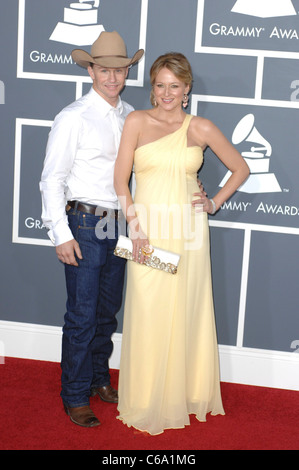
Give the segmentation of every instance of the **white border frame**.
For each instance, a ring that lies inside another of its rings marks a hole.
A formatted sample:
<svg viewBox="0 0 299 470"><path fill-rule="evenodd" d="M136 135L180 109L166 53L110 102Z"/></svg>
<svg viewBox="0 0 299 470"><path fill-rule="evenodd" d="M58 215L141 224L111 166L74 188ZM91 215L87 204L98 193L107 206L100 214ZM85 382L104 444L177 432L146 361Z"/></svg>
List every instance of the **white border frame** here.
<svg viewBox="0 0 299 470"><path fill-rule="evenodd" d="M30 126L43 127L47 127L51 128L53 121L40 120L34 119L28 119L16 118L15 139L15 150L14 173L14 182L13 205L13 215L12 222L13 220L12 231L12 242L17 243L46 246L53 246L50 240L34 238L20 237L19 234L19 216L20 194L21 172L22 144L22 127L25 125Z"/></svg>
<svg viewBox="0 0 299 470"><path fill-rule="evenodd" d="M211 54L250 56L257 58L255 95L254 102L255 105L263 104L267 106L288 107L299 108L299 102L272 100L261 100L262 92L263 75L264 65L264 58L295 59L299 60L299 53L293 52L276 51L266 50L250 49L228 48L204 46L202 44L203 25L205 0L198 0L196 24L195 44L194 49L195 53L204 53ZM239 98L229 98L231 103L235 102L239 103ZM251 104L251 99L243 100L243 104ZM227 99L227 97L223 97L223 99Z"/></svg>
<svg viewBox="0 0 299 470"><path fill-rule="evenodd" d="M227 48L207 46L202 46L202 38L203 28L204 12L205 0L198 0L197 14L196 25L195 48L195 52L199 53L203 53L233 55L251 56L263 58L267 57L278 58L295 59L299 59L299 52L277 51L266 50L260 49L251 49ZM263 20L267 21L267 17Z"/></svg>
<svg viewBox="0 0 299 470"><path fill-rule="evenodd" d="M198 114L198 104L204 102L211 103L244 105L268 107L299 108L299 102L291 102L268 100L263 100L255 98L250 99L246 98L238 98L193 94L191 100L191 114L197 116ZM227 222L229 221L216 221L210 220L209 222L211 226L216 226L230 228L248 229L252 230L291 234L295 235L299 235L299 228L262 224Z"/></svg>
<svg viewBox="0 0 299 470"><path fill-rule="evenodd" d="M25 24L25 18L26 0L19 0L18 15L18 30L17 65L17 78L59 81L76 82L79 89L76 93L77 97L81 96L83 83L91 83L91 80L89 76L82 76L57 74L26 72L23 70L24 66L24 46ZM141 0L140 13L140 22L139 45L138 49L145 49L146 47L147 22L148 8L148 0ZM133 86L142 87L144 83L144 76L145 60L144 57L137 63L137 79L126 79L126 86Z"/></svg>

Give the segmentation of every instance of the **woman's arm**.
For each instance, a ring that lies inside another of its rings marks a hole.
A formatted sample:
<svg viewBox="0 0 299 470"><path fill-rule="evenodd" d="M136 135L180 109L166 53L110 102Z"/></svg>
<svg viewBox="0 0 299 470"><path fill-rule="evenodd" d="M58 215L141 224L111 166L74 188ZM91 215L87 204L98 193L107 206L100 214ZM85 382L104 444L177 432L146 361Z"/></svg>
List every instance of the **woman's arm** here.
<svg viewBox="0 0 299 470"><path fill-rule="evenodd" d="M141 228L134 207L133 201L129 187L129 183L133 165L135 148L137 148L139 132L139 125L140 119L139 112L132 112L126 119L124 126L121 140L117 159L115 164L114 177L114 186L129 227L130 233L130 237L133 243L133 255L134 259L143 262L144 258L140 253L142 246L149 244L146 234L145 235Z"/></svg>
<svg viewBox="0 0 299 470"><path fill-rule="evenodd" d="M239 187L246 179L249 175L249 169L247 164L241 155L216 126L211 121L201 118L197 120L192 128L192 137L197 140L198 144L204 148L209 146L225 166L231 171L231 175L223 187L213 196L213 200L216 206L217 211L223 203L230 198ZM215 208L212 203L211 200L207 199L204 205L204 210L209 213L213 213Z"/></svg>

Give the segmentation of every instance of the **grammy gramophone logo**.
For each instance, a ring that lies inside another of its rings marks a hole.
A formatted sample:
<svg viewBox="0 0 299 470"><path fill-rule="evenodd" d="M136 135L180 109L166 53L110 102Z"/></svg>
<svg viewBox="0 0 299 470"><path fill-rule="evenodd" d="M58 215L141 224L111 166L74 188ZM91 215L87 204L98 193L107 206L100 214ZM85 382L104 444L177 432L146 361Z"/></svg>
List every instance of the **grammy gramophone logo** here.
<svg viewBox="0 0 299 470"><path fill-rule="evenodd" d="M272 146L260 133L254 125L255 118L253 114L247 114L239 121L234 130L232 137L232 143L235 145L242 145L244 150L240 152L250 169L250 174L246 181L238 188L238 192L253 193L264 193L281 192L281 188L274 173L270 173L270 158L272 154ZM221 188L232 174L229 170L219 185Z"/></svg>
<svg viewBox="0 0 299 470"><path fill-rule="evenodd" d="M295 9L291 0L237 0L234 5L231 11L237 13L263 18L279 17L288 16L292 16L297 14Z"/></svg>
<svg viewBox="0 0 299 470"><path fill-rule="evenodd" d="M64 8L64 22L58 22L52 34L49 39L55 41L79 46L90 45L95 41L104 29L103 25L97 24L98 20L98 9L100 4L100 0L79 0L79 2L71 3L69 7Z"/></svg>

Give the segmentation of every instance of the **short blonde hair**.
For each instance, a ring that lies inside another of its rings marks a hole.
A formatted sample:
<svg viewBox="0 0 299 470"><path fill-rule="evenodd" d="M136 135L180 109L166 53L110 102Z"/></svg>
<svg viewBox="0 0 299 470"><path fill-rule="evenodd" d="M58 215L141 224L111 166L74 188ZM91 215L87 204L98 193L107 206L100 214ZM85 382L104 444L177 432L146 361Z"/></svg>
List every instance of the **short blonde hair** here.
<svg viewBox="0 0 299 470"><path fill-rule="evenodd" d="M192 71L191 66L187 58L181 53L174 52L170 52L165 54L158 57L152 65L150 71L150 80L152 87L150 98L151 104L155 107L155 100L153 91L153 87L155 83L156 77L161 69L166 68L170 70L178 79L190 87L190 91L191 90L193 79Z"/></svg>

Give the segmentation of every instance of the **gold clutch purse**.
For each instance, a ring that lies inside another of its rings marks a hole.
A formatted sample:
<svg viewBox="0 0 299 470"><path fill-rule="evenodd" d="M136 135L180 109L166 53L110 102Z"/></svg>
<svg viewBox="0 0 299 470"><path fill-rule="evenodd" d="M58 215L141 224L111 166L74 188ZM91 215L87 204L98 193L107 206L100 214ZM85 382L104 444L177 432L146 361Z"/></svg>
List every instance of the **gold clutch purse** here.
<svg viewBox="0 0 299 470"><path fill-rule="evenodd" d="M144 263L146 266L162 270L168 273L176 274L180 258L180 255L163 249L151 246L148 246L146 251L143 252L145 256ZM130 238L120 235L116 246L114 252L115 255L128 260L133 260L132 251L132 242Z"/></svg>

